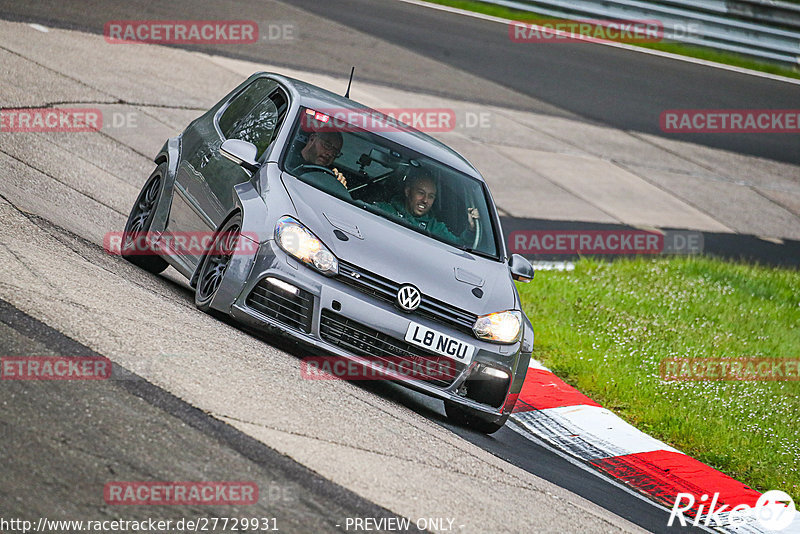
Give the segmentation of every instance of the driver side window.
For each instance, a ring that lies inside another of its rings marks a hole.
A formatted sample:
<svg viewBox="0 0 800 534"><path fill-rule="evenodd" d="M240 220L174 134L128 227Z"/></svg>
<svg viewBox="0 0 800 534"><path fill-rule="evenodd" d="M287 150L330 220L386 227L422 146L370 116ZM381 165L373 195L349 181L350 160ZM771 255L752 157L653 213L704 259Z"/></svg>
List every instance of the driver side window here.
<svg viewBox="0 0 800 534"><path fill-rule="evenodd" d="M239 139L253 143L257 149L256 159L260 158L263 153L270 143L286 111L285 100L277 89L278 85L275 81L262 78L256 80L246 88L243 92L236 96L223 113L219 120L220 129L226 139Z"/></svg>
<svg viewBox="0 0 800 534"><path fill-rule="evenodd" d="M278 121L278 114L276 106L269 98L265 98L247 115L238 121L228 137L247 141L254 144L257 149L256 159L260 158L262 154L269 144L275 131Z"/></svg>

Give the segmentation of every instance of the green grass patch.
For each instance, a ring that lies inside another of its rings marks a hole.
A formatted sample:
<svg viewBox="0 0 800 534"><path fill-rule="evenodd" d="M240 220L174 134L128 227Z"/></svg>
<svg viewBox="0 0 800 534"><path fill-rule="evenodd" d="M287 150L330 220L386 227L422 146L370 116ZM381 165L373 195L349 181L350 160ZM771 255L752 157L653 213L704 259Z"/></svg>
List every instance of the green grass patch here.
<svg viewBox="0 0 800 534"><path fill-rule="evenodd" d="M663 42L651 43L646 42L642 43L628 43L634 46L663 51L685 56L763 72L792 78L800 79L800 71L798 67L792 68L775 63L761 61L747 56L726 52L704 47L687 45L674 42ZM545 20L554 20L554 18L536 14L532 12L513 9L472 0L427 0L429 2L507 19L523 21ZM518 46L526 46L525 42ZM796 0L799 4L800 0Z"/></svg>
<svg viewBox="0 0 800 534"><path fill-rule="evenodd" d="M539 271L532 283L519 286L524 308L537 332L533 356L569 383L613 411L634 426L758 490L782 489L800 503L800 381L665 381L659 375L659 363L666 358L800 358L800 275L799 271L730 263L708 258L676 257L651 259L622 259L611 263L588 260L577 261L574 272Z"/></svg>

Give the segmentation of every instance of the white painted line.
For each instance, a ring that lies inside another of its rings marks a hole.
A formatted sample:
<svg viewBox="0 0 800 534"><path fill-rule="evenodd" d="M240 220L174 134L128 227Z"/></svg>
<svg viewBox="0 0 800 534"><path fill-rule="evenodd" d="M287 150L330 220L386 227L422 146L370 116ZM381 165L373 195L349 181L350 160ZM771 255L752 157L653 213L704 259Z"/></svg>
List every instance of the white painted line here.
<svg viewBox="0 0 800 534"><path fill-rule="evenodd" d="M679 453L681 452L640 431L605 408L585 405L578 405L517 413L513 415L513 421L539 436L584 460L592 460L661 450Z"/></svg>
<svg viewBox="0 0 800 534"><path fill-rule="evenodd" d="M747 515L739 520L744 522L739 525L733 525L729 524L720 528L719 531L732 534L800 534L800 512L796 513L794 521L780 531L764 528L751 511L751 515ZM725 512L720 515L723 521L727 521L730 516L730 512ZM687 524L694 524L689 522L687 517Z"/></svg>
<svg viewBox="0 0 800 534"><path fill-rule="evenodd" d="M783 534L800 534L800 511L797 511L794 519L792 523L784 529L780 531ZM798 506L796 502L795 504L796 508Z"/></svg>
<svg viewBox="0 0 800 534"><path fill-rule="evenodd" d="M34 23L30 23L29 26L34 29L41 32L45 33L49 33L49 29L46 27L39 24Z"/></svg>
<svg viewBox="0 0 800 534"><path fill-rule="evenodd" d="M532 358L531 359L529 363L529 368L531 368L545 371L549 372L553 372L551 370L546 367L540 362L539 361Z"/></svg>
<svg viewBox="0 0 800 534"><path fill-rule="evenodd" d="M657 50L648 49L627 44L608 41L593 41L592 43L636 52L710 67L777 81L800 85L800 80L777 75L700 59ZM405 3L474 18L507 25L513 22L512 20L483 14L452 7L431 3L420 0L397 0ZM543 30L552 31L549 29L543 28Z"/></svg>

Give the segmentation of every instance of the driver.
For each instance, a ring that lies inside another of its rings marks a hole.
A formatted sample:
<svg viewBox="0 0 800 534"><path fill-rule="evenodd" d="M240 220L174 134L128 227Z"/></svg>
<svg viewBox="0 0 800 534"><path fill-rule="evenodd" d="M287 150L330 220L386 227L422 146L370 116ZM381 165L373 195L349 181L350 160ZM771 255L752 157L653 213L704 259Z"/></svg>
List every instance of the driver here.
<svg viewBox="0 0 800 534"><path fill-rule="evenodd" d="M434 179L428 171L421 171L409 179L404 189L404 198L395 197L389 202L379 202L374 205L380 209L396 217L404 219L413 225L426 230L432 234L449 241L456 242L468 241L470 236L474 236L475 228L475 221L480 217L477 208L472 207L467 209L467 217L469 226L460 237L453 234L445 224L437 219L430 211L436 198L437 188Z"/></svg>
<svg viewBox="0 0 800 534"><path fill-rule="evenodd" d="M341 133L335 132L315 132L310 134L308 141L304 148L300 151L300 155L303 161L297 164L303 164L303 163L322 166L330 169L335 175L337 179L343 186L347 187L346 178L337 168L331 168L335 159L341 155L341 151L343 144L343 139Z"/></svg>

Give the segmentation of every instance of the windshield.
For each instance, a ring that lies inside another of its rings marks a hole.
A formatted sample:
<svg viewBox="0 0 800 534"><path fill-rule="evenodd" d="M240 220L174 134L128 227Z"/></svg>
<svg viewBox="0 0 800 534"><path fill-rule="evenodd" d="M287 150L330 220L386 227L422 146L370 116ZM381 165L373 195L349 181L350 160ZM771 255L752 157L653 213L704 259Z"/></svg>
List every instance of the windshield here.
<svg viewBox="0 0 800 534"><path fill-rule="evenodd" d="M303 181L334 196L429 237L469 251L495 258L499 257L495 237L495 229L484 186L480 181L378 135L322 112L303 108L294 130L291 143L282 163L282 169Z"/></svg>

